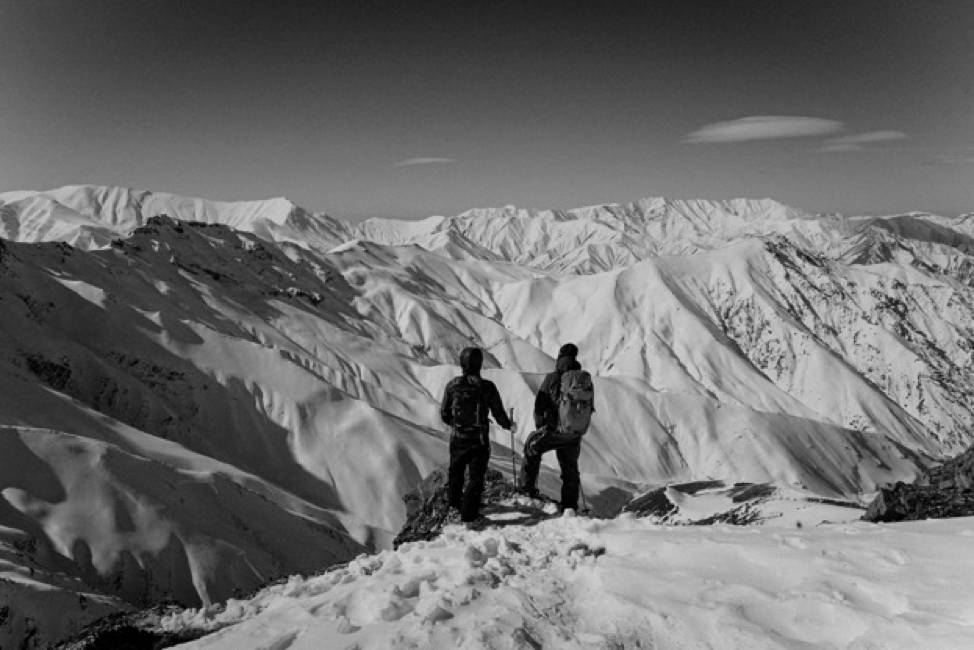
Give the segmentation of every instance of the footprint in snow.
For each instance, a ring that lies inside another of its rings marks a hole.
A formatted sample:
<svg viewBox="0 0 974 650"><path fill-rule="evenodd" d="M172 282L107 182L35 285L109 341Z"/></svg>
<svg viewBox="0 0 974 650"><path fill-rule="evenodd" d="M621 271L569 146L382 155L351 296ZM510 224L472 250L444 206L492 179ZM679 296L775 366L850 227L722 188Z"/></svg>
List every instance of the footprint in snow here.
<svg viewBox="0 0 974 650"><path fill-rule="evenodd" d="M259 646L257 650L285 650L290 647L298 636L298 632L294 631L286 634L278 638L266 645Z"/></svg>

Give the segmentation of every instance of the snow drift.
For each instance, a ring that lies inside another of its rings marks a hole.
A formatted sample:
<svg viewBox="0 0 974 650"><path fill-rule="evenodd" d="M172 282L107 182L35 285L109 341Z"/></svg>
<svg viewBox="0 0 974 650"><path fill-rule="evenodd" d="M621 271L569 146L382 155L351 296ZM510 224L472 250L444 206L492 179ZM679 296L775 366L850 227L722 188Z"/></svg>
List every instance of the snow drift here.
<svg viewBox="0 0 974 650"><path fill-rule="evenodd" d="M211 611L186 611L163 622L170 629L198 627L221 630L180 647L213 649L251 647L300 649L325 647L414 648L548 647L571 648L640 647L669 648L963 648L969 646L974 564L967 550L974 532L971 518L884 526L861 523L828 525L809 530L720 526L672 528L624 517L615 520L557 519L531 527L514 527L476 532L450 526L441 538L359 558L342 568L315 577L294 577L245 600L233 600Z"/></svg>

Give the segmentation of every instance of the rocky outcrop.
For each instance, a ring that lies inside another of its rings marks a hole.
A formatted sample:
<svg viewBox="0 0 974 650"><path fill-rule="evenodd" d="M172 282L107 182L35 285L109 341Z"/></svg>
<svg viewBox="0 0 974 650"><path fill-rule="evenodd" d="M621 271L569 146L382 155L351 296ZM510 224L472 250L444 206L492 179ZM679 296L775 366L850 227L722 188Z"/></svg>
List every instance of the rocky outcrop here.
<svg viewBox="0 0 974 650"><path fill-rule="evenodd" d="M398 548L402 543L424 540L430 540L438 536L447 523L449 508L447 488L448 478L448 467L443 465L436 468L413 490L403 497L407 512L407 521L393 542L394 548ZM497 470L487 469L485 487L482 503L487 504L515 494L514 486L506 482L502 474Z"/></svg>
<svg viewBox="0 0 974 650"><path fill-rule="evenodd" d="M912 484L898 482L891 487L882 489L869 506L863 520L875 522L885 522L967 516L974 516L974 446L964 453L924 473Z"/></svg>
<svg viewBox="0 0 974 650"><path fill-rule="evenodd" d="M862 519L873 522L889 522L938 518L970 516L974 515L974 490L954 489L943 490L929 486L922 486L898 482L892 488L883 488L870 505Z"/></svg>
<svg viewBox="0 0 974 650"><path fill-rule="evenodd" d="M394 549L404 543L431 540L438 536L448 523L449 507L447 489L448 475L447 466L441 465L434 470L415 488L403 497L407 512L406 522L393 542ZM557 503L547 497L531 498L520 495L512 484L506 480L502 473L493 469L487 469L481 512L486 518L497 517L480 523L487 525L533 524L557 512Z"/></svg>
<svg viewBox="0 0 974 650"><path fill-rule="evenodd" d="M174 604L162 604L155 607L135 612L117 614L100 619L85 628L77 634L53 646L58 650L115 650L121 648L129 650L156 650L187 642L203 636L206 632L192 628L175 632L164 630L160 620L165 616L180 611L180 607Z"/></svg>
<svg viewBox="0 0 974 650"><path fill-rule="evenodd" d="M787 490L769 483L738 482L731 485L719 480L703 480L658 487L639 495L624 506L621 511L665 525L709 525L721 523L735 525L761 525L774 522L791 521L800 526L799 516L809 521L851 521L857 517L862 508L856 503L839 499L822 498L807 492ZM791 513L785 520L786 513Z"/></svg>
<svg viewBox="0 0 974 650"><path fill-rule="evenodd" d="M768 484L738 483L728 487L723 481L713 480L705 480L659 487L644 493L633 499L623 507L622 512L631 513L638 517L650 517L662 523L677 523L693 525L707 525L715 523L728 523L738 525L746 525L754 522L758 517L757 511L752 508L755 501L763 500L775 493L775 488ZM728 510L700 519L686 520L680 516L680 509L673 499L674 494L691 497L703 491L726 496L732 504Z"/></svg>
<svg viewBox="0 0 974 650"><path fill-rule="evenodd" d="M941 465L932 468L925 473L917 483L943 490L968 491L974 489L974 446L963 453Z"/></svg>

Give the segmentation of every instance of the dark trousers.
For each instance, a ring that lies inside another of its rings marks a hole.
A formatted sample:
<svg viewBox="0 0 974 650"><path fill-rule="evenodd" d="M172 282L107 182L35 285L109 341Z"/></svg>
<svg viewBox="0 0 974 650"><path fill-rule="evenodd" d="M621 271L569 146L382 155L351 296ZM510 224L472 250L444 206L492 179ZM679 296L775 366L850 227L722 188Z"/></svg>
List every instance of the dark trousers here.
<svg viewBox="0 0 974 650"><path fill-rule="evenodd" d="M448 483L449 505L460 510L462 521L475 521L479 516L481 496L484 490L485 476L490 456L490 447L477 438L467 438L455 435L450 440L450 457ZM469 466L469 479L464 491L464 473Z"/></svg>
<svg viewBox="0 0 974 650"><path fill-rule="evenodd" d="M563 508L577 509L580 484L580 476L578 466L582 438L566 437L540 430L529 435L524 447L524 463L521 483L521 487L531 490L535 489L543 453L555 450L561 471L562 486L560 503Z"/></svg>

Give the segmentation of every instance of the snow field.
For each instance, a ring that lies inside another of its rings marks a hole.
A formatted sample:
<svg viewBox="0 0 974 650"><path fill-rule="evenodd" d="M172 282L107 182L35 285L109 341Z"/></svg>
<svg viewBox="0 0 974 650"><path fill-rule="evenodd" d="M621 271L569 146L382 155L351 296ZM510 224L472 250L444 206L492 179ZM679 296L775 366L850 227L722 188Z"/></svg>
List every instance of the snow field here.
<svg viewBox="0 0 974 650"><path fill-rule="evenodd" d="M253 598L203 610L189 610L165 620L167 629L190 627L222 630L181 647L214 649L248 647L299 650L305 648L597 648L620 647L687 648L969 648L974 637L974 557L968 552L974 537L974 518L879 526L860 522L789 530L758 527L663 527L624 515L612 521L565 516L530 527L515 526L474 531L451 525L438 540L403 545L400 549L357 558L344 567L312 578L295 577L260 592Z"/></svg>

